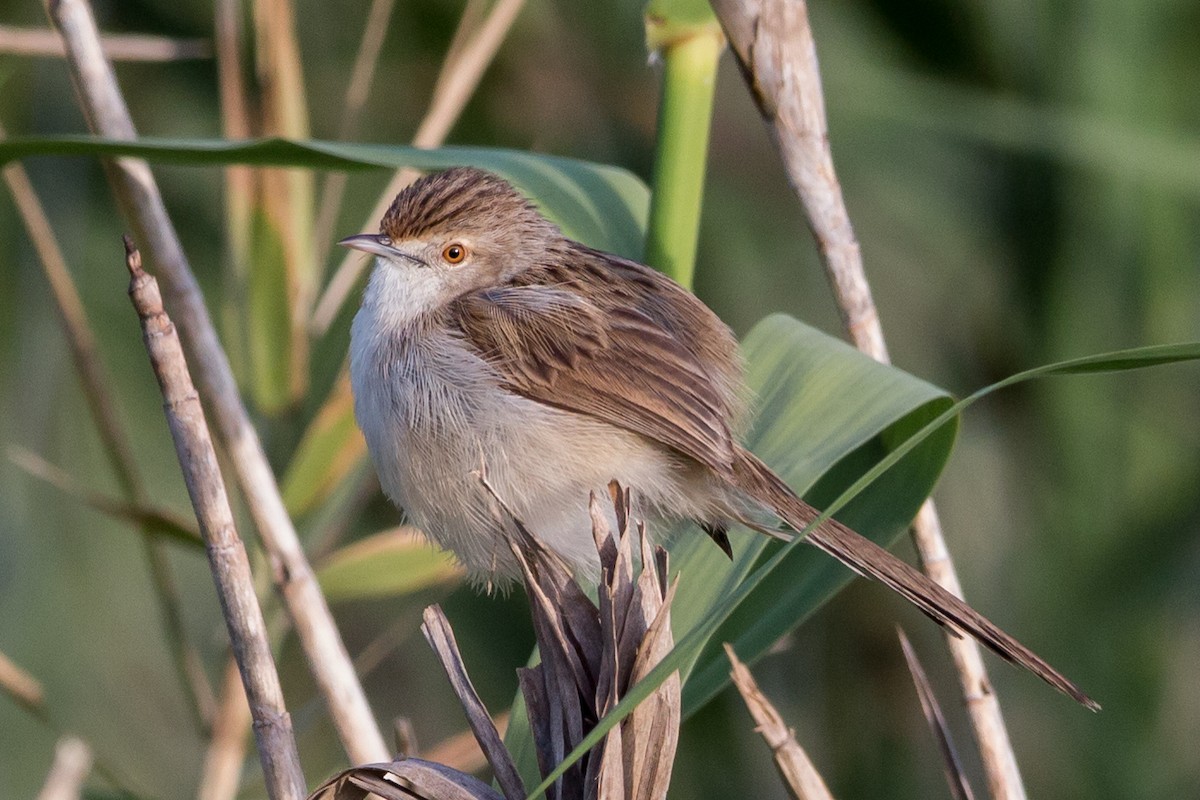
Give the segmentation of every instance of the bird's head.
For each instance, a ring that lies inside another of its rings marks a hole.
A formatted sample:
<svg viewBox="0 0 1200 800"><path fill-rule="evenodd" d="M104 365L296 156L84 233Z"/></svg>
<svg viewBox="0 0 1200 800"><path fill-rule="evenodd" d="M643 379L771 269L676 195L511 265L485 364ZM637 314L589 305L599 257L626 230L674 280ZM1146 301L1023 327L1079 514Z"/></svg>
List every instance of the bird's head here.
<svg viewBox="0 0 1200 800"><path fill-rule="evenodd" d="M435 173L418 180L398 194L381 221L379 234L358 234L341 240L341 245L377 256L377 271L397 271L400 284L419 284L428 302L438 305L473 290L498 285L541 261L548 249L562 240L562 233L507 181L481 169L463 167Z"/></svg>

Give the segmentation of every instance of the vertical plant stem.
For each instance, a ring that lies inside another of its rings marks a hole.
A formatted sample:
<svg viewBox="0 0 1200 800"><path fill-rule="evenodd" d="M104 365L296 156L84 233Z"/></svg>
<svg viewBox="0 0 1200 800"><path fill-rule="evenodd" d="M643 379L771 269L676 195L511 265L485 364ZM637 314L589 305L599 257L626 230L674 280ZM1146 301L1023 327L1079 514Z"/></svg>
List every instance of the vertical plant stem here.
<svg viewBox="0 0 1200 800"><path fill-rule="evenodd" d="M850 338L860 350L886 364L889 360L883 332L833 164L814 40L803 0L712 0L713 7L729 38L755 101L771 130L784 161L789 181L801 200ZM987 676L978 644L971 637L957 637L947 630L945 638L956 668L993 798L1023 800L1026 794L998 700ZM963 597L932 500L925 501L910 530L926 573L955 596Z"/></svg>
<svg viewBox="0 0 1200 800"><path fill-rule="evenodd" d="M217 435L230 459L252 517L270 557L273 577L297 629L299 641L346 751L354 763L386 760L390 756L331 614L304 553L257 434L240 397L226 355L222 349L197 284L148 165L140 159L120 158L105 162L115 197L160 272L167 301L187 344L205 401L210 405ZM47 0L49 15L65 41L75 86L89 127L99 135L126 140L136 138L136 132L109 63L103 57L90 7L82 0Z"/></svg>
<svg viewBox="0 0 1200 800"><path fill-rule="evenodd" d="M691 287L693 280L717 69L720 55L724 48L724 37L715 23L690 30L663 44L660 50L664 62L663 93L659 109L656 156L644 260L686 287Z"/></svg>
<svg viewBox="0 0 1200 800"><path fill-rule="evenodd" d="M73 736L62 736L56 744L54 760L46 780L36 800L78 800L81 796L83 786L91 769L93 760L90 748L83 740Z"/></svg>
<svg viewBox="0 0 1200 800"><path fill-rule="evenodd" d="M197 796L198 800L233 800L237 796L248 731L253 721L242 684L236 660L230 657L227 662L221 687L218 711L213 720L212 734L205 756Z"/></svg>
<svg viewBox="0 0 1200 800"><path fill-rule="evenodd" d="M146 507L147 496L127 434L116 411L116 406L92 327L50 222L23 167L16 163L4 167L3 175L34 247L51 291L89 410L115 474L128 501L135 507ZM189 708L198 727L205 730L213 710L213 694L198 650L186 635L178 592L164 544L155 537L150 526L143 523L136 526L142 538L165 634L177 672L187 695ZM0 139L7 134L0 125Z"/></svg>
<svg viewBox="0 0 1200 800"><path fill-rule="evenodd" d="M306 792L289 714L286 709L246 551L237 531L205 417L174 326L165 312L156 280L142 270L140 254L126 237L127 264L131 275L129 294L141 322L144 342L164 398L164 409L188 490L203 536L231 642L254 721L254 729L268 792L272 800L300 800Z"/></svg>

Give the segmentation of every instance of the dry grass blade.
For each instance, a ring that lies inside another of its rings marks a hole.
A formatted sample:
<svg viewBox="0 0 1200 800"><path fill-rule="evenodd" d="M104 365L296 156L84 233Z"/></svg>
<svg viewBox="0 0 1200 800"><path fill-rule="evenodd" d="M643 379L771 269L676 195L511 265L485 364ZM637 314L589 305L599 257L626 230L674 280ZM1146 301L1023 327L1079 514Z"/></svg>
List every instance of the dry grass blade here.
<svg viewBox="0 0 1200 800"><path fill-rule="evenodd" d="M334 776L315 790L308 800L366 800L369 796L386 800L505 800L504 796L478 779L436 763L421 759L409 758L386 763L372 764L348 769Z"/></svg>
<svg viewBox="0 0 1200 800"><path fill-rule="evenodd" d="M724 29L758 107L770 127L792 185L804 207L848 334L860 350L884 363L890 362L881 323L873 300L857 242L833 164L815 44L805 3L786 0L712 0L712 6ZM1024 800L1025 790L998 700L992 690L977 642L954 635L948 630L945 639L954 661L993 796L1007 800ZM910 531L926 573L955 596L964 596L932 500L925 501Z"/></svg>
<svg viewBox="0 0 1200 800"><path fill-rule="evenodd" d="M202 39L176 39L158 36L130 34L102 34L101 45L106 56L113 61L163 62L209 59L213 56L210 42ZM29 28L0 25L0 54L7 55L39 57L64 57L65 49L60 38L51 29Z"/></svg>
<svg viewBox="0 0 1200 800"><path fill-rule="evenodd" d="M221 346L198 285L147 164L139 159L121 158L106 162L110 182L120 206L158 269L175 319L183 334L203 394L212 411L216 431L230 459L255 524L272 561L273 571L315 678L344 746L354 762L363 763L388 758L388 751L327 605L320 591L283 502L260 439L243 404L226 355ZM47 0L49 14L66 43L73 80L89 127L97 134L118 139L136 139L136 132L113 73L100 48L94 17L84 0Z"/></svg>
<svg viewBox="0 0 1200 800"><path fill-rule="evenodd" d="M275 800L289 800L306 795L289 714L287 713L246 551L237 532L199 396L195 390L175 327L165 312L155 279L142 270L140 255L126 237L127 263L131 276L129 293L141 323L144 342L164 399L165 412L187 488L200 525L226 623L254 719L254 729L269 795Z"/></svg>
<svg viewBox="0 0 1200 800"><path fill-rule="evenodd" d="M91 750L83 740L73 736L64 736L56 743L54 759L46 780L36 800L79 800L83 785L91 769L93 761Z"/></svg>
<svg viewBox="0 0 1200 800"><path fill-rule="evenodd" d="M956 800L973 800L973 794L961 764L947 725L936 697L926 674L908 638L902 629L896 627L907 665L913 680L924 715L937 742L942 759L947 782L952 796Z"/></svg>
<svg viewBox="0 0 1200 800"><path fill-rule="evenodd" d="M468 677L450 625L440 607L436 605L425 608L422 630L431 647L438 657L467 716L468 722L494 771L496 778L507 800L523 800L526 794L524 785L499 734Z"/></svg>
<svg viewBox="0 0 1200 800"><path fill-rule="evenodd" d="M787 727L779 713L759 688L748 668L738 659L732 647L727 642L724 646L732 667L731 677L757 726L756 730L760 733L772 751L776 766L791 796L799 800L832 800L832 796L823 780L806 753L796 740L793 731Z"/></svg>

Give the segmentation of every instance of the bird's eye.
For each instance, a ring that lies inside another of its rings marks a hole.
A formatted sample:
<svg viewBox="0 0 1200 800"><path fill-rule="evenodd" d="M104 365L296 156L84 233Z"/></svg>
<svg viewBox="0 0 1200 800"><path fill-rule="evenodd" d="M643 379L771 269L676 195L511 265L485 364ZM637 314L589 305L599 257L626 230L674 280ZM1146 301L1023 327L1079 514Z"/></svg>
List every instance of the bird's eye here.
<svg viewBox="0 0 1200 800"><path fill-rule="evenodd" d="M466 247L458 243L453 243L445 247L442 252L442 256L445 261L450 264L456 264L460 263L466 258L467 252Z"/></svg>

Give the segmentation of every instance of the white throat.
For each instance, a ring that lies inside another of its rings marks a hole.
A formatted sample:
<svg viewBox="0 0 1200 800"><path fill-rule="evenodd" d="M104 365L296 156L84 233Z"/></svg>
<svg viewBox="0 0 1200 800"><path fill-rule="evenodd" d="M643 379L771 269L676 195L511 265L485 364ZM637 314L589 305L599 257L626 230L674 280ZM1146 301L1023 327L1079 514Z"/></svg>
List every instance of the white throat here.
<svg viewBox="0 0 1200 800"><path fill-rule="evenodd" d="M380 334L409 326L424 313L435 307L444 288L437 272L431 268L405 264L397 265L382 257L378 257L364 293L362 310L368 313L373 319L375 332Z"/></svg>

